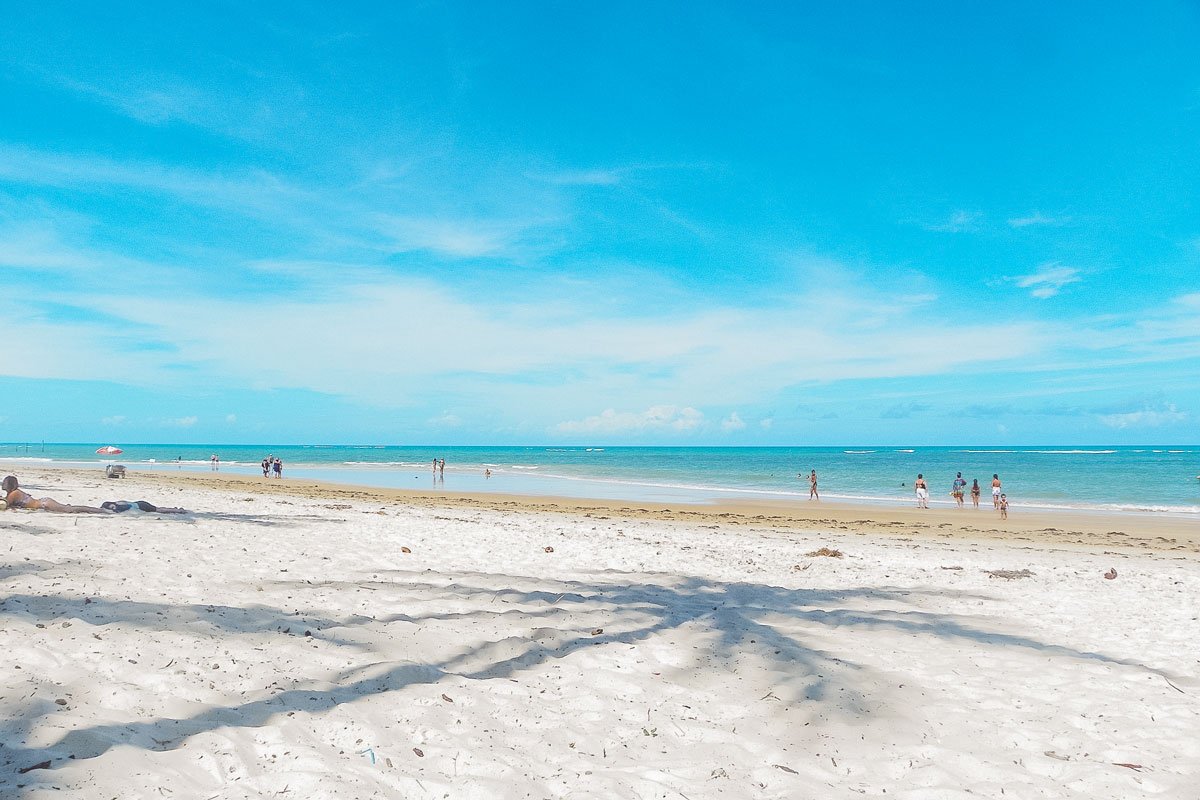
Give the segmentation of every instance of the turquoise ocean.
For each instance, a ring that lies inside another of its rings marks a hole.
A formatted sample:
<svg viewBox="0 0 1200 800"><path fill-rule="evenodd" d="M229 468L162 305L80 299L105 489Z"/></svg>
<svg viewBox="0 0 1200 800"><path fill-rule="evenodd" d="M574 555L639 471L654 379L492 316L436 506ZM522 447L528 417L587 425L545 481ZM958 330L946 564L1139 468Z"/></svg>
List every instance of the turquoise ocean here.
<svg viewBox="0 0 1200 800"><path fill-rule="evenodd" d="M284 475L375 487L464 492L485 492L670 503L700 503L723 499L808 500L808 470L818 470L821 497L834 501L892 505L912 502L913 479L921 472L930 483L932 502L951 505L950 486L959 470L968 481L979 479L985 504L990 505L991 476L998 473L1014 508L1098 509L1200 516L1200 446L867 447L588 447L542 446L506 447L342 445L235 445L131 444L101 443L0 443L0 470L18 472L22 465L96 467L118 462L133 470L181 470L211 472L211 454L220 455L220 472L261 476L259 464L268 453L284 461ZM117 456L101 456L94 451L103 444L117 445L125 451ZM444 477L434 476L431 461L445 459Z"/></svg>

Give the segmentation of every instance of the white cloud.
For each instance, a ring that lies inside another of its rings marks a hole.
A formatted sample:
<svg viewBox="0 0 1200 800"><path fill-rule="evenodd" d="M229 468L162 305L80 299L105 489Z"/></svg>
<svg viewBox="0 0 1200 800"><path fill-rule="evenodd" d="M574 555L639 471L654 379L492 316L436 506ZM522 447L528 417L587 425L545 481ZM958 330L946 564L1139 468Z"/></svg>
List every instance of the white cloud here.
<svg viewBox="0 0 1200 800"><path fill-rule="evenodd" d="M236 414L231 414L226 415L225 419L226 423L233 424L237 422L237 418Z"/></svg>
<svg viewBox="0 0 1200 800"><path fill-rule="evenodd" d="M957 210L946 219L937 223L930 223L923 226L928 230L938 232L949 232L953 233L973 231L977 229L984 216L981 212L964 210Z"/></svg>
<svg viewBox="0 0 1200 800"><path fill-rule="evenodd" d="M1183 306L1188 309L1200 311L1200 292L1178 296L1174 299L1176 303Z"/></svg>
<svg viewBox="0 0 1200 800"><path fill-rule="evenodd" d="M595 170L565 171L546 176L545 180L553 185L604 186L615 185L621 182L621 173L616 170L607 170L597 169Z"/></svg>
<svg viewBox="0 0 1200 800"><path fill-rule="evenodd" d="M122 424L126 421L126 417L123 415L115 415L106 417L101 420L101 424L105 426L117 426Z"/></svg>
<svg viewBox="0 0 1200 800"><path fill-rule="evenodd" d="M1011 278L1019 288L1030 289L1030 295L1041 300L1057 295L1064 286L1081 281L1080 272L1077 268L1063 266L1055 262L1042 265L1035 273Z"/></svg>
<svg viewBox="0 0 1200 800"><path fill-rule="evenodd" d="M424 250L448 256L461 258L494 257L508 254L518 243L522 233L531 223L509 220L475 220L427 217L380 216L377 221L380 231L391 239L394 247L401 252Z"/></svg>
<svg viewBox="0 0 1200 800"><path fill-rule="evenodd" d="M691 407L679 407L672 405L658 405L641 412L618 412L610 408L600 414L576 421L564 421L555 426L555 430L561 433L597 433L618 434L671 431L684 433L696 430L705 422L703 413Z"/></svg>
<svg viewBox="0 0 1200 800"><path fill-rule="evenodd" d="M742 430L746 428L746 424L741 418L737 411L733 411L728 417L721 421L720 425L722 430L726 432L730 432Z"/></svg>
<svg viewBox="0 0 1200 800"><path fill-rule="evenodd" d="M1117 429L1140 427L1158 427L1185 421L1188 417L1188 413L1178 410L1175 404L1165 402L1157 404L1147 404L1140 409L1128 412L1103 414L1098 415L1100 422L1109 427Z"/></svg>
<svg viewBox="0 0 1200 800"><path fill-rule="evenodd" d="M198 421L198 417L194 416L188 416L179 418L167 420L167 424L180 427L193 427Z"/></svg>
<svg viewBox="0 0 1200 800"><path fill-rule="evenodd" d="M458 416L454 414L446 412L434 418L428 420L428 424L435 427L460 427L462 424L462 419Z"/></svg>
<svg viewBox="0 0 1200 800"><path fill-rule="evenodd" d="M1035 212L1024 217L1010 218L1007 223L1014 228L1021 228L1033 226L1060 226L1066 223L1069 219L1062 217L1052 217L1044 215L1039 212Z"/></svg>
<svg viewBox="0 0 1200 800"><path fill-rule="evenodd" d="M774 418L769 417L762 419L759 423L760 427L765 430L771 429L774 423Z"/></svg>

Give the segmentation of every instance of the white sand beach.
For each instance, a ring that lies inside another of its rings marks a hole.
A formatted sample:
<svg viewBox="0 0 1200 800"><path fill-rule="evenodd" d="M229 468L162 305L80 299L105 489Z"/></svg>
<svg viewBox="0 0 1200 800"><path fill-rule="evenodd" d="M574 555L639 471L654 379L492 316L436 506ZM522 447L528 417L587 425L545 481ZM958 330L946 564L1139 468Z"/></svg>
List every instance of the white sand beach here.
<svg viewBox="0 0 1200 800"><path fill-rule="evenodd" d="M1006 529L988 512L967 519L944 511L916 521L908 510L823 508L817 517L732 508L673 510L503 499L418 497L293 483L138 475L110 482L97 474L45 469L20 474L28 491L78 503L141 498L194 511L178 517L139 513L95 516L0 511L5 556L0 561L0 796L7 798L688 798L1200 798L1200 565L1193 522L1140 517L1013 519Z"/></svg>

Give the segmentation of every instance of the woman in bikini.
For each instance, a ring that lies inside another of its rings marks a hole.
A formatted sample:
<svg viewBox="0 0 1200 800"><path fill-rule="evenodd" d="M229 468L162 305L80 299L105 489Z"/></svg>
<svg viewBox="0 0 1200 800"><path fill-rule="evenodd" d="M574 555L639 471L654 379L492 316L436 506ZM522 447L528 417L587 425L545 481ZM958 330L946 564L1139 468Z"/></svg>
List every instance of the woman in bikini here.
<svg viewBox="0 0 1200 800"><path fill-rule="evenodd" d="M107 509L94 507L63 504L51 498L36 498L19 488L18 480L15 476L9 475L4 478L1 483L8 507L35 510L44 510L65 513L97 513L101 514L110 513Z"/></svg>
<svg viewBox="0 0 1200 800"><path fill-rule="evenodd" d="M20 489L17 478L11 475L4 478L1 485L8 507L32 510L43 510L61 513L96 513L100 514L119 513L135 508L147 513L174 514L183 514L188 513L184 508L156 506L146 501L111 501L103 503L100 507L81 506L64 504L51 498L36 498Z"/></svg>

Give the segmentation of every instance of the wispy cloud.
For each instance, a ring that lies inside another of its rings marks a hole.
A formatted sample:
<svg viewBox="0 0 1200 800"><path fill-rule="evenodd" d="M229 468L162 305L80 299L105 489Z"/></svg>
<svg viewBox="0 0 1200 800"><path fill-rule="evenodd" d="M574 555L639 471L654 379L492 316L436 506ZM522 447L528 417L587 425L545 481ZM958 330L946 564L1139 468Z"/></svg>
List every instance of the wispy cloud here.
<svg viewBox="0 0 1200 800"><path fill-rule="evenodd" d="M1100 422L1109 427L1117 429L1158 427L1183 422L1188 419L1188 414L1178 409L1174 403L1165 402L1154 404L1147 403L1137 410L1097 415Z"/></svg>
<svg viewBox="0 0 1200 800"><path fill-rule="evenodd" d="M594 169L592 170L564 171L544 176L544 180L553 185L566 186L610 186L619 184L622 180L622 171L612 169Z"/></svg>
<svg viewBox="0 0 1200 800"><path fill-rule="evenodd" d="M399 252L423 250L451 257L467 258L490 257L509 255L518 244L524 231L534 226L533 222L514 220L476 220L428 217L412 217L380 216L379 230L390 238L393 247Z"/></svg>
<svg viewBox="0 0 1200 800"><path fill-rule="evenodd" d="M891 406L880 413L880 418L893 420L900 419L907 419L931 410L931 406L923 403L904 403Z"/></svg>
<svg viewBox="0 0 1200 800"><path fill-rule="evenodd" d="M1022 228L1034 226L1047 226L1056 227L1061 226L1069 222L1069 218L1065 217L1056 217L1044 215L1039 212L1035 212L1026 216L1007 219L1008 224L1014 228Z"/></svg>
<svg viewBox="0 0 1200 800"><path fill-rule="evenodd" d="M1043 265L1034 273L1027 275L1015 277L1011 279L1020 288L1029 289L1031 296L1040 299L1050 298L1058 294L1064 286L1081 281L1080 269L1064 266L1055 262L1051 262Z"/></svg>
<svg viewBox="0 0 1200 800"><path fill-rule="evenodd" d="M966 210L957 210L950 214L948 218L937 222L927 223L923 225L927 230L938 232L945 232L954 233L976 231L985 217L982 212Z"/></svg>
<svg viewBox="0 0 1200 800"><path fill-rule="evenodd" d="M673 405L658 405L641 412L619 412L613 409L608 409L599 414L575 421L566 421L558 423L555 428L559 433L570 434L586 433L595 434L659 433L665 431L684 433L695 431L704 423L705 418L703 413L692 407L680 407Z"/></svg>

